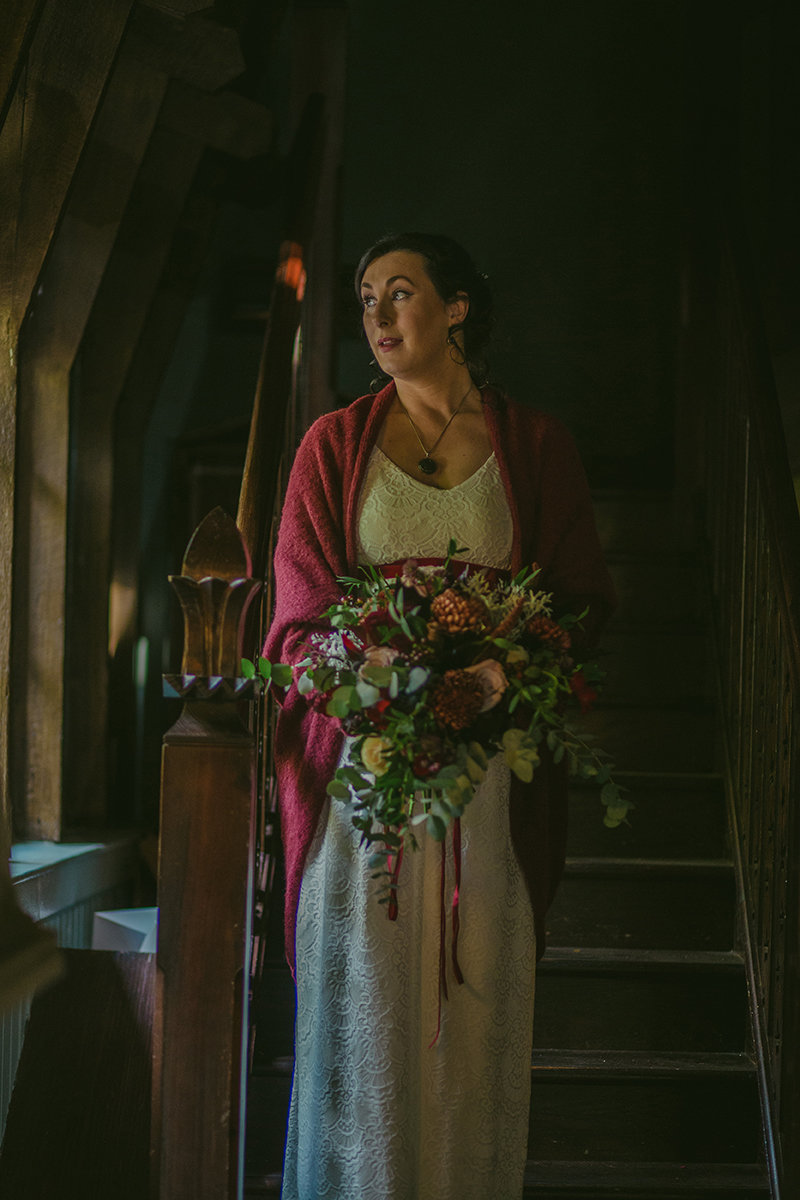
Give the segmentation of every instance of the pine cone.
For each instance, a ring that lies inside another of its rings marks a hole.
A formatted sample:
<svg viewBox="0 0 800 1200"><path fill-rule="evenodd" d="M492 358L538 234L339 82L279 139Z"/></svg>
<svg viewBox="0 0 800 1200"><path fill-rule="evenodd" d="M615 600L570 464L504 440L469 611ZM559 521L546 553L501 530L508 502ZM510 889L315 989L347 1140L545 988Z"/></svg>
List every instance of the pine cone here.
<svg viewBox="0 0 800 1200"><path fill-rule="evenodd" d="M461 730L472 723L482 708L484 698L483 687L474 673L459 669L446 671L441 681L432 690L429 700L432 711L437 721L455 731Z"/></svg>
<svg viewBox="0 0 800 1200"><path fill-rule="evenodd" d="M483 633L489 626L489 612L483 600L476 596L461 594L453 588L448 588L437 596L432 603L431 610L432 620L429 624L429 630L440 631L450 634L467 633Z"/></svg>
<svg viewBox="0 0 800 1200"><path fill-rule="evenodd" d="M532 618L526 625L527 632L538 638L541 642L549 642L557 651L566 652L571 648L571 639L569 633L556 622L546 616L540 615Z"/></svg>

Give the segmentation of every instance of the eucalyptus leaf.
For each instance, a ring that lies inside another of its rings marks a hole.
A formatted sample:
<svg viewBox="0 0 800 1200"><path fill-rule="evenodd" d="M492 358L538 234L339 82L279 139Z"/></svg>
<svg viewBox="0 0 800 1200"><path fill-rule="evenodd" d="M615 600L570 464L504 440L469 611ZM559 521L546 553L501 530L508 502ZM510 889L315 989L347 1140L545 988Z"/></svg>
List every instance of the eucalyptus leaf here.
<svg viewBox="0 0 800 1200"><path fill-rule="evenodd" d="M380 666L376 665L365 665L360 672L362 678L378 688L383 688L388 686L391 680L393 673L391 667Z"/></svg>
<svg viewBox="0 0 800 1200"><path fill-rule="evenodd" d="M282 688L287 688L291 685L293 676L293 670L290 664L273 664L272 671L272 680L275 685Z"/></svg>
<svg viewBox="0 0 800 1200"><path fill-rule="evenodd" d="M446 835L447 826L442 819L431 812L427 817L427 831L429 836L435 841L440 842L444 840Z"/></svg>
<svg viewBox="0 0 800 1200"><path fill-rule="evenodd" d="M366 781L361 773L357 768L350 766L345 766L337 769L336 778L348 784L357 790L363 787Z"/></svg>
<svg viewBox="0 0 800 1200"><path fill-rule="evenodd" d="M351 710L351 698L355 689L348 686L339 686L334 691L326 707L326 711L329 715L343 718L347 716Z"/></svg>
<svg viewBox="0 0 800 1200"><path fill-rule="evenodd" d="M600 798L602 803L606 805L613 805L619 802L620 798L619 788L612 780L604 784L601 790Z"/></svg>
<svg viewBox="0 0 800 1200"><path fill-rule="evenodd" d="M419 690L426 685L430 677L430 673L428 669L417 665L411 668L405 690L408 694L412 694Z"/></svg>
<svg viewBox="0 0 800 1200"><path fill-rule="evenodd" d="M378 688L362 679L355 684L355 690L364 708L369 708L376 704L380 698L380 692Z"/></svg>
<svg viewBox="0 0 800 1200"><path fill-rule="evenodd" d="M243 657L240 662L240 668L243 678L250 679L254 679L256 674L255 667L252 661Z"/></svg>

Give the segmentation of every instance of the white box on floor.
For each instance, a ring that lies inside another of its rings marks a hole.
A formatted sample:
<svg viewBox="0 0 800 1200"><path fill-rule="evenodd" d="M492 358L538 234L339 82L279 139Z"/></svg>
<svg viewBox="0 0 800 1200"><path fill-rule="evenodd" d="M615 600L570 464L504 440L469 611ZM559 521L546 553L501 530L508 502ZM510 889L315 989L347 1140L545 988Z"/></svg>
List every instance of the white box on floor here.
<svg viewBox="0 0 800 1200"><path fill-rule="evenodd" d="M92 949L100 950L156 952L157 944L158 910L154 907L99 911L94 914Z"/></svg>

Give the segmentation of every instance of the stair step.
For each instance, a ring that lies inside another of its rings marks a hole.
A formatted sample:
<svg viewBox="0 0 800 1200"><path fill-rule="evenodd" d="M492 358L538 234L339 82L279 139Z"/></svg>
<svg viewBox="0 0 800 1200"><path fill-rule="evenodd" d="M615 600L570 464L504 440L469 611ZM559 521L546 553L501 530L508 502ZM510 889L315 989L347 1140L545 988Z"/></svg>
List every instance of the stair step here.
<svg viewBox="0 0 800 1200"><path fill-rule="evenodd" d="M579 1053L540 1051L533 1059L529 1157L535 1161L575 1160L753 1163L759 1159L760 1123L756 1070L751 1060L743 1055L705 1055L627 1053L586 1055Z"/></svg>
<svg viewBox="0 0 800 1200"><path fill-rule="evenodd" d="M597 858L567 860L564 876L547 919L548 941L560 946L607 947L689 950L731 950L733 943L735 892L732 864L724 860L687 861Z"/></svg>
<svg viewBox="0 0 800 1200"><path fill-rule="evenodd" d="M571 855L614 856L715 858L724 856L727 841L725 800L721 778L713 774L652 774L615 771L615 778L636 806L627 823L612 830L602 824L602 808L597 787L591 784L575 783L570 787L570 825L568 849Z"/></svg>
<svg viewBox="0 0 800 1200"><path fill-rule="evenodd" d="M251 1175L245 1178L243 1192L244 1200L254 1200L258 1197L280 1195L282 1184L282 1174Z"/></svg>
<svg viewBox="0 0 800 1200"><path fill-rule="evenodd" d="M525 1174L524 1200L598 1200L602 1197L612 1197L616 1200L732 1200L769 1200L770 1192L765 1167L755 1163L732 1164L726 1163L612 1162L605 1161L549 1162L528 1162Z"/></svg>
<svg viewBox="0 0 800 1200"><path fill-rule="evenodd" d="M608 674L602 693L605 702L631 704L650 704L654 697L654 680L659 704L690 704L707 703L714 697L714 682L710 658L710 641L706 636L695 631L666 632L649 629L645 631L629 630L608 630L603 634L600 663Z"/></svg>
<svg viewBox="0 0 800 1200"><path fill-rule="evenodd" d="M266 962L254 998L255 1044L253 1058L253 1071L265 1070L275 1061L292 1055L293 1051L295 1012L295 987L286 960L276 963Z"/></svg>
<svg viewBox="0 0 800 1200"><path fill-rule="evenodd" d="M292 1059L275 1060L274 1069L265 1068L251 1073L248 1083L246 1112L245 1163L245 1176L253 1178L271 1174L276 1175L283 1162L285 1140L291 1090L292 1072Z"/></svg>
<svg viewBox="0 0 800 1200"><path fill-rule="evenodd" d="M674 556L666 559L660 555L655 561L624 555L607 555L607 564L617 589L618 605L609 627L609 632L627 629L683 630L697 632L708 623L708 611L703 574L695 563Z"/></svg>
<svg viewBox="0 0 800 1200"><path fill-rule="evenodd" d="M742 1052L747 1042L747 1010L743 961L738 954L722 952L670 952L549 948L537 971L533 1046L590 1051L634 1050L639 1051Z"/></svg>
<svg viewBox="0 0 800 1200"><path fill-rule="evenodd" d="M751 1079L755 1077L755 1062L744 1052L700 1053L635 1051L610 1051L590 1052L562 1049L541 1049L532 1051L532 1074L535 1083L546 1082L601 1080L608 1078L632 1080L674 1080L708 1079L715 1076L729 1079L741 1077Z"/></svg>
<svg viewBox="0 0 800 1200"><path fill-rule="evenodd" d="M671 494L663 491L632 491L616 492L612 490L593 489L593 506L599 538L606 554L620 553L665 554L679 549L675 536Z"/></svg>
<svg viewBox="0 0 800 1200"><path fill-rule="evenodd" d="M591 736L596 744L610 755L619 768L626 771L655 773L660 772L705 773L714 772L716 765L715 721L713 709L706 705L622 705L600 701L589 714L570 717L570 722L578 731ZM658 683L653 681L654 699L658 699Z"/></svg>
<svg viewBox="0 0 800 1200"><path fill-rule="evenodd" d="M526 1167L523 1200L600 1200L605 1196L620 1200L751 1200L769 1200L770 1191L765 1168L757 1164L695 1164L600 1162L562 1162L529 1162ZM244 1181L244 1200L255 1200L259 1197L280 1195L281 1174L252 1176Z"/></svg>

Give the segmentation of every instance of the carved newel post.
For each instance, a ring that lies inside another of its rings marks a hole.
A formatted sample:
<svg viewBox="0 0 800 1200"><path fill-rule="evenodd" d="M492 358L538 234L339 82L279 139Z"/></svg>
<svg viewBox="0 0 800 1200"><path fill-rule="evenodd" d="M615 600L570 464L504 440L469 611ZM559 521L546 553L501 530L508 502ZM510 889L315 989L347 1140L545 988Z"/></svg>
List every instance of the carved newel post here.
<svg viewBox="0 0 800 1200"><path fill-rule="evenodd" d="M185 640L181 675L165 676L165 694L184 698L182 714L163 739L158 892L160 908L154 1050L153 1103L154 1193L162 1200L225 1200L237 1194L241 1158L240 1099L244 1084L243 1032L247 1018L247 972L252 894L255 780L254 738L241 722L239 701L252 694L252 681L240 678L241 645L246 612L262 583L251 578L250 555L232 519L217 508L198 527L187 548L181 575L169 577L183 608Z"/></svg>

